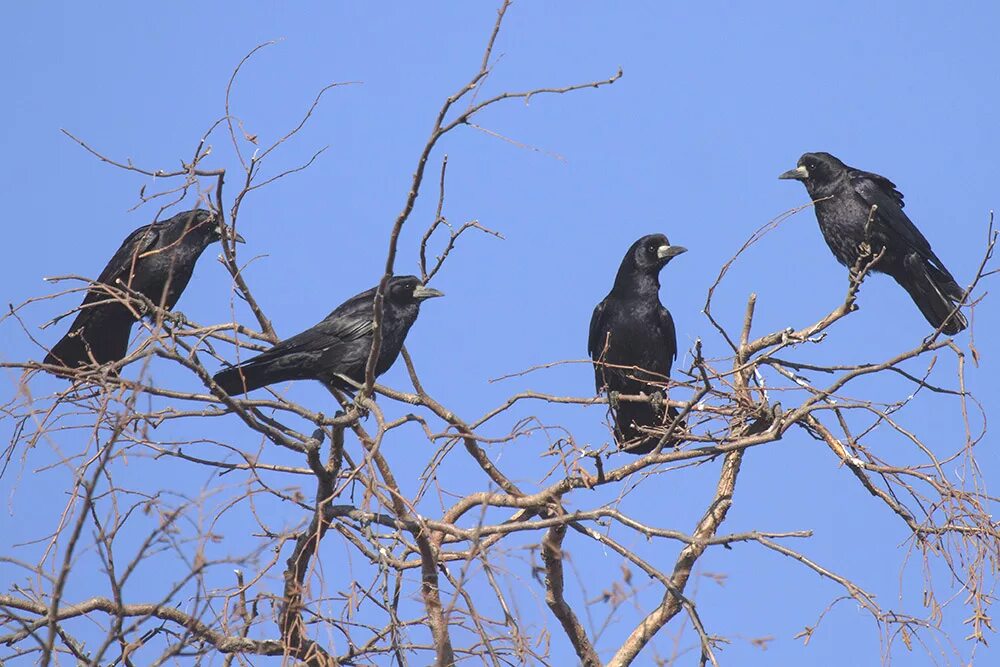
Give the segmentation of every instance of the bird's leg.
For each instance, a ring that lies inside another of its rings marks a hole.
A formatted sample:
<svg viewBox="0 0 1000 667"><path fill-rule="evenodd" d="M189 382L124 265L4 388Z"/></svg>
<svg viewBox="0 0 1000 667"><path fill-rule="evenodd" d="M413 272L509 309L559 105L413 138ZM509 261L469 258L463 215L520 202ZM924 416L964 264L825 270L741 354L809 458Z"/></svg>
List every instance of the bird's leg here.
<svg viewBox="0 0 1000 667"><path fill-rule="evenodd" d="M656 390L649 395L649 400L656 418L659 419L663 417L665 413L665 396L663 392L659 390Z"/></svg>
<svg viewBox="0 0 1000 667"><path fill-rule="evenodd" d="M863 241L857 246L858 254L857 260L849 268L849 279L851 284L858 289L870 265L869 260L872 256L872 248L868 241Z"/></svg>
<svg viewBox="0 0 1000 667"><path fill-rule="evenodd" d="M363 419L369 414L369 401L374 400L374 397L366 398L362 392L358 392L354 396L353 406L359 417Z"/></svg>
<svg viewBox="0 0 1000 667"><path fill-rule="evenodd" d="M608 400L609 406L613 411L617 412L619 407L620 392L613 390L608 392Z"/></svg>
<svg viewBox="0 0 1000 667"><path fill-rule="evenodd" d="M337 400L342 406L346 407L349 400L352 404L351 411L353 415L351 423L358 419L365 419L369 413L369 401L374 401L374 396L364 399L363 385L340 373L327 373L319 380ZM338 410L337 416L342 416L342 412Z"/></svg>
<svg viewBox="0 0 1000 667"><path fill-rule="evenodd" d="M178 326L182 327L193 328L193 324L186 316L183 312L179 311L171 311L171 317Z"/></svg>

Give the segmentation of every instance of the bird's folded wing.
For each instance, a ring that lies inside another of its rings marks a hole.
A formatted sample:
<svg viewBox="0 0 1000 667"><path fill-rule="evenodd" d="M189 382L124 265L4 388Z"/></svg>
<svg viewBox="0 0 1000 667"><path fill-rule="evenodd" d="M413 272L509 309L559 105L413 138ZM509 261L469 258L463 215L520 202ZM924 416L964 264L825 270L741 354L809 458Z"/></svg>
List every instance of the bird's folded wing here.
<svg viewBox="0 0 1000 667"><path fill-rule="evenodd" d="M676 361L677 353L677 346L675 325L671 315L667 309L661 306L660 311L661 327L664 333L664 349L669 352L672 351L672 359Z"/></svg>
<svg viewBox="0 0 1000 667"><path fill-rule="evenodd" d="M282 341L254 358L250 363L268 362L277 357L300 353L321 352L328 348L335 346L370 335L374 328L372 319L328 317L313 327Z"/></svg>
<svg viewBox="0 0 1000 667"><path fill-rule="evenodd" d="M851 175L851 181L855 190L869 206L877 206L877 217L888 229L920 255L930 261L951 279L951 276L941 261L932 250L929 242L903 211L903 196L895 188L891 181L878 175L867 172L854 171Z"/></svg>
<svg viewBox="0 0 1000 667"><path fill-rule="evenodd" d="M602 300L594 309L589 329L588 346L588 352L593 360L597 360L603 351L605 343L602 324L603 316L605 308L606 300Z"/></svg>
<svg viewBox="0 0 1000 667"><path fill-rule="evenodd" d="M881 194L891 199L899 209L905 208L904 196L897 188L895 184L887 178L878 174L861 170L853 169L849 173L852 183L859 192L864 196L862 190L875 189L879 190Z"/></svg>
<svg viewBox="0 0 1000 667"><path fill-rule="evenodd" d="M159 228L155 225L147 225L134 230L123 242L121 246L115 253L98 277L97 282L115 286L115 280L120 278L123 282L128 283L128 278L140 255L155 246L159 238Z"/></svg>
<svg viewBox="0 0 1000 667"><path fill-rule="evenodd" d="M374 330L374 325L372 317L370 315L366 317L357 317L348 319L344 318L338 318L328 323L326 322L322 323L325 333L342 341L348 341L357 340L372 334Z"/></svg>

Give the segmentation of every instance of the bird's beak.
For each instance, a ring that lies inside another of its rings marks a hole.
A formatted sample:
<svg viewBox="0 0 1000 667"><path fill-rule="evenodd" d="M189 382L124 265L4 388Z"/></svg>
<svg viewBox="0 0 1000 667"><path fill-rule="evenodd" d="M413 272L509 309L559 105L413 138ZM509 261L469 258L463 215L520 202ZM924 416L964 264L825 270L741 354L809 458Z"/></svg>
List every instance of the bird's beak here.
<svg viewBox="0 0 1000 667"><path fill-rule="evenodd" d="M418 285L413 292L413 296L415 299L420 301L432 298L445 296L444 292L435 289L421 285Z"/></svg>
<svg viewBox="0 0 1000 667"><path fill-rule="evenodd" d="M809 178L809 173L807 169L803 164L783 173L777 178L782 179L804 180Z"/></svg>
<svg viewBox="0 0 1000 667"><path fill-rule="evenodd" d="M657 250L657 257L660 259L669 259L688 251L686 247L674 245L662 245Z"/></svg>
<svg viewBox="0 0 1000 667"><path fill-rule="evenodd" d="M232 235L236 243L246 243L245 239L238 233L232 232ZM222 238L224 232L221 225L217 225L215 230L219 237Z"/></svg>

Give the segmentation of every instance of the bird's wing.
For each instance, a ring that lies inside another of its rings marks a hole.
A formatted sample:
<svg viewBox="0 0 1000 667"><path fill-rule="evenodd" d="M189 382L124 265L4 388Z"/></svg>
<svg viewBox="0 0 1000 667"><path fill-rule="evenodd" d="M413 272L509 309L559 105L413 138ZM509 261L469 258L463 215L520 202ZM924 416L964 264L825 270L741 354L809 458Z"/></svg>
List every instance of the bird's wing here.
<svg viewBox="0 0 1000 667"><path fill-rule="evenodd" d="M851 172L851 182L855 190L869 206L877 205L877 218L893 233L914 251L931 263L951 279L951 275L932 249L929 242L903 211L903 196L888 179L877 174L855 170Z"/></svg>
<svg viewBox="0 0 1000 667"><path fill-rule="evenodd" d="M135 230L129 234L101 272L95 282L115 287L117 278L127 284L129 275L139 255L155 246L159 237L159 229L154 225L146 225ZM104 301L110 298L106 291L99 289L89 289L84 297L83 305ZM88 320L91 314L91 309L86 309L80 312L84 322Z"/></svg>
<svg viewBox="0 0 1000 667"><path fill-rule="evenodd" d="M280 342L251 360L247 363L258 363L270 361L277 357L294 354L322 351L326 348L362 338L371 334L374 328L371 318L353 317L335 317L336 311L313 327Z"/></svg>
<svg viewBox="0 0 1000 667"><path fill-rule="evenodd" d="M606 301L606 299L600 302L594 309L589 329L588 346L588 352L593 360L597 360L603 351L606 342L605 338L602 334L601 328Z"/></svg>
<svg viewBox="0 0 1000 667"><path fill-rule="evenodd" d="M593 312L589 330L588 343L588 352L591 358L595 361L599 360L604 351L606 343L606 336L602 325L607 299L600 302L595 308ZM605 385L606 380L603 366L594 365L596 391L600 393Z"/></svg>
<svg viewBox="0 0 1000 667"><path fill-rule="evenodd" d="M902 196L888 179L868 172L852 172L851 183L856 193L861 196L868 206L877 205L877 217L887 228L919 253L928 257L934 256L929 243L904 212Z"/></svg>
<svg viewBox="0 0 1000 667"><path fill-rule="evenodd" d="M660 311L661 326L664 333L664 341L672 360L676 360L677 354L677 345L675 325L671 315L667 309L661 306Z"/></svg>
<svg viewBox="0 0 1000 667"><path fill-rule="evenodd" d="M155 246L160 236L160 228L156 225L146 225L135 230L126 238L98 277L97 282L114 285L114 281L118 278L125 280L140 255Z"/></svg>
<svg viewBox="0 0 1000 667"><path fill-rule="evenodd" d="M858 188L872 187L876 187L886 196L890 197L901 210L905 205L904 199L904 195L898 190L896 185L887 178L878 174L855 169L850 169L849 174L852 183L859 192L862 191Z"/></svg>
<svg viewBox="0 0 1000 667"><path fill-rule="evenodd" d="M374 323L372 317L368 316L346 318L342 317L334 318L329 321L325 320L316 327L323 336L336 339L341 342L347 342L361 339L372 334L374 330Z"/></svg>

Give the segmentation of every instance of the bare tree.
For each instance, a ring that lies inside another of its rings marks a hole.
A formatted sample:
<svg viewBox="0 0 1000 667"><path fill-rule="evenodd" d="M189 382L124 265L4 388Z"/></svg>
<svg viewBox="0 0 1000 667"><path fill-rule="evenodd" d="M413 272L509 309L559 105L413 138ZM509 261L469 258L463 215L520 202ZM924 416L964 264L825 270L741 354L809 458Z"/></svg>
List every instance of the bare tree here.
<svg viewBox="0 0 1000 667"><path fill-rule="evenodd" d="M966 352L939 332L874 364L809 362L835 323L853 312L858 291L879 256L870 249L851 273L843 299L817 322L754 334L755 295L750 295L738 331L725 328L713 313L713 295L744 252L798 210L785 213L758 230L720 271L703 308L718 336L694 345L691 364L657 396L621 396L621 401L662 401L680 410L655 451L641 457L608 457L613 447L590 448L556 424L563 412L606 403L604 397L551 395L518 388L485 414L465 418L429 394L420 381L420 361L402 351L411 386L401 389L375 384L376 333L364 389L352 400L330 389L341 410L332 416L274 393L238 399L216 387L205 359L222 361L277 341L274 326L253 293L236 246L226 241L221 259L257 325L226 322L205 325L161 308L123 286L99 286L75 275L51 279L80 285L18 305L2 319L33 337L22 317L37 301L96 287L148 317L129 356L111 367L75 369L70 387L42 397L31 390L37 374L55 369L33 362L2 364L23 371L21 391L1 407L13 433L0 470L6 479L25 484L14 468L37 469L38 451L52 449L49 478L64 481L65 511L30 550L38 562L22 559L23 545L5 545L0 562L19 573L0 596L0 643L7 661L21 656L40 664L262 664L256 655L316 666L376 664L566 664L551 660L553 644L570 646L585 666L642 664L680 664L691 636L699 663L718 665L722 638L702 621L696 601L698 563L706 550L746 543L785 556L789 567L805 567L842 590L829 606L851 600L868 614L880 633L886 663L899 643L950 662L956 642L986 643L1000 541L974 454L986 431L979 404L965 389ZM788 434L822 442L883 509L903 522L910 536L906 557L945 563L954 577L947 591L928 574L923 614L887 607L830 563L815 562L799 548L811 530L727 532L722 528L736 495L742 461L748 450L771 445ZM445 217L447 158L433 161L440 143L492 105L612 85L623 73L585 83L487 94L496 41L510 3L503 2L474 75L443 102L418 160L401 210L391 228L374 318L380 322L383 290L402 251L415 253L424 279L432 282L467 231L499 235L474 220L455 225ZM314 160L263 177L262 166L303 128L332 84L321 90L298 124L268 147L259 146L229 107L239 73L264 44L241 60L227 86L225 114L208 128L181 169L155 170L112 158L72 136L100 161L170 184L152 193L140 189L139 202L167 208L194 199L224 214L235 233L245 195L310 166ZM718 463L717 482L696 525L677 528L644 524L629 513L628 491L681 469ZM908 429L898 416L917 405L959 410L966 426L961 448L947 452ZM601 547L616 558L621 578L596 597L573 576L569 540ZM527 484L495 452L539 430L550 437L547 473ZM399 245L430 167L436 173L437 209L415 249ZM415 483L393 459L394 447L412 441L415 428L435 452ZM200 495L181 495L160 476L137 474L167 460L207 480ZM254 547L238 552L222 547L222 528L236 511L256 522L242 527ZM978 282L987 276L997 238L991 219L979 269L967 289L967 307L976 308ZM968 637L947 637L938 630L943 607L966 607ZM210 168L211 138L221 133L233 144L239 169ZM183 370L190 380L182 386L159 386L147 372L155 360ZM901 398L872 395L866 378L895 376L906 388ZM679 548L674 557L652 559L631 545L636 537ZM154 578L159 595L135 598L133 581ZM530 622L523 609L543 599L549 623ZM557 365L590 360L554 362L507 376L510 384ZM610 622L630 624L624 641L608 641ZM943 378L944 356L953 357L957 374ZM458 458L467 472L458 480L448 465ZM675 435L684 441L676 450L662 447ZM808 641L826 610L801 635ZM234 196L225 190L227 176L237 183ZM964 471L960 479L945 473L946 466Z"/></svg>

